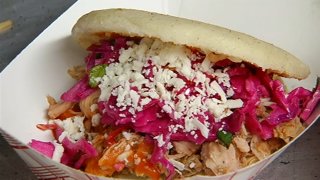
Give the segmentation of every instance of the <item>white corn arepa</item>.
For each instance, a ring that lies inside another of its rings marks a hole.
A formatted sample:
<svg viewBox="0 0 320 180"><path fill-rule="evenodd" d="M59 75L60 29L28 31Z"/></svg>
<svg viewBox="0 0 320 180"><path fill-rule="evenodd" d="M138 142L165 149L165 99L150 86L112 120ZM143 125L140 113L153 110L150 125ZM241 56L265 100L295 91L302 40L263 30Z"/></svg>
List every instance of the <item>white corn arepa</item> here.
<svg viewBox="0 0 320 180"><path fill-rule="evenodd" d="M81 17L74 26L72 30L72 36L82 47L86 48L92 44L97 43L102 37L107 38L113 33L133 37L144 37L157 38L164 42L171 42L175 44L188 46L200 49L208 54L215 54L227 56L230 60L238 62L244 61L254 65L260 67L269 72L273 72L284 77L288 77L300 79L306 78L310 73L309 67L297 58L289 53L271 44L255 38L246 34L238 32L221 27L197 21L182 18L145 11L129 9L107 9L101 10L93 11Z"/></svg>

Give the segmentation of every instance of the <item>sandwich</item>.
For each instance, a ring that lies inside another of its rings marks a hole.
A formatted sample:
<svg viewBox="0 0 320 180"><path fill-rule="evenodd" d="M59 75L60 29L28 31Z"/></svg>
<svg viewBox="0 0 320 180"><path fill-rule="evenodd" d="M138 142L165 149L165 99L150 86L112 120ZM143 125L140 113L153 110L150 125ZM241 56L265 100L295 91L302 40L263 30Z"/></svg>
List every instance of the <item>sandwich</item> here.
<svg viewBox="0 0 320 180"><path fill-rule="evenodd" d="M319 83L312 91L301 87L288 92L281 78L305 79L310 73L308 66L291 54L273 45L245 34L210 24L172 16L132 9L107 9L93 11L81 17L72 29L72 37L82 47L88 51L84 65L70 68L68 73L78 81L68 90L62 94L59 100L48 96L48 122L36 126L42 130L51 130L56 141L46 142L35 140L30 141L30 146L53 159L66 165L98 176L115 177L140 177L154 179L172 179L199 175L216 176L230 173L264 159L268 157L299 135L309 124L305 122L319 103L320 91Z"/></svg>

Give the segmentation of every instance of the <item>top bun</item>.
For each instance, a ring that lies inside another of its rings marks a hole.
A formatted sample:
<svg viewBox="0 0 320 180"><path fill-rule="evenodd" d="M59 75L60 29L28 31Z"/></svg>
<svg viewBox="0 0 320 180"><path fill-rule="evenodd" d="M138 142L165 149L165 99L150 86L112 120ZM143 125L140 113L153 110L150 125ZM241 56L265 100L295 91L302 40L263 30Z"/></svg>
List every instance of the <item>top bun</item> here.
<svg viewBox="0 0 320 180"><path fill-rule="evenodd" d="M101 38L109 38L113 33L132 37L144 37L157 38L165 42L171 42L175 44L188 46L200 49L204 52L212 54L216 54L228 57L231 61L239 62L244 61L284 77L289 77L299 79L305 79L310 73L308 66L291 54L271 44L255 38L246 34L238 32L221 27L197 21L166 15L139 10L127 9L107 9L103 10L93 11L81 17L72 29L72 36L82 47L86 48L92 44L98 43Z"/></svg>

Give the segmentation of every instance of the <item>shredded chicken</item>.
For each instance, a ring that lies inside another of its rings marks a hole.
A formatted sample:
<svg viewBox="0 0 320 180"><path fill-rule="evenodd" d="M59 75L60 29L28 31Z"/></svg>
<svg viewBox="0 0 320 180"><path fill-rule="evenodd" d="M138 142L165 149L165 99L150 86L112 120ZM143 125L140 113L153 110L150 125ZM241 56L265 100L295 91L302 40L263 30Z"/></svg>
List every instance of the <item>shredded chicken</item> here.
<svg viewBox="0 0 320 180"><path fill-rule="evenodd" d="M68 68L68 73L73 79L80 80L83 78L86 73L86 70L84 66L75 66L73 67L69 69Z"/></svg>
<svg viewBox="0 0 320 180"><path fill-rule="evenodd" d="M185 166L184 171L181 173L186 177L191 176L197 174L201 172L203 168L202 162L200 160L200 155L196 155L194 154L190 156L185 156L181 161Z"/></svg>
<svg viewBox="0 0 320 180"><path fill-rule="evenodd" d="M272 153L273 153L282 147L286 144L284 140L280 138L270 138L272 139L268 139L267 142L269 146L269 149L270 147Z"/></svg>
<svg viewBox="0 0 320 180"><path fill-rule="evenodd" d="M260 160L264 159L270 155L272 153L267 141L263 141L259 136L254 135L251 141L251 149L254 155Z"/></svg>
<svg viewBox="0 0 320 180"><path fill-rule="evenodd" d="M90 132L92 125L91 120L90 119L86 119L83 121L84 127L86 132Z"/></svg>
<svg viewBox="0 0 320 180"><path fill-rule="evenodd" d="M96 135L92 141L93 146L94 146L99 153L101 153L105 148L105 137L103 135L99 134L100 135Z"/></svg>
<svg viewBox="0 0 320 180"><path fill-rule="evenodd" d="M267 113L267 108L261 104L258 106L257 105L256 114L257 112L257 117L261 120L266 119L264 118L268 117L269 113Z"/></svg>
<svg viewBox="0 0 320 180"><path fill-rule="evenodd" d="M47 96L47 101L49 105L52 105L57 104L57 101L51 96Z"/></svg>
<svg viewBox="0 0 320 180"><path fill-rule="evenodd" d="M251 135L246 128L243 122L238 133L237 134L238 136L247 140L248 142L248 138L250 140L252 136Z"/></svg>
<svg viewBox="0 0 320 180"><path fill-rule="evenodd" d="M245 139L238 136L235 136L233 139L233 141L234 145L238 148L240 152L248 152L250 151L250 147L248 143Z"/></svg>
<svg viewBox="0 0 320 180"><path fill-rule="evenodd" d="M236 156L236 151L233 145L231 143L228 149L224 146L216 142L209 142L211 143L207 143L203 144L201 154L201 158L207 168L211 169L212 171L215 175L219 175L226 174L226 173L234 171L240 167L240 164L238 159Z"/></svg>
<svg viewBox="0 0 320 180"><path fill-rule="evenodd" d="M81 110L87 118L91 118L95 113L95 110L92 111L92 110L91 106L96 103L100 95L100 91L95 91L95 92L91 94L87 97L84 99L80 101L79 106Z"/></svg>
<svg viewBox="0 0 320 180"><path fill-rule="evenodd" d="M241 153L240 155L240 159L241 167L245 167L250 165L254 163L259 161L259 159L251 152L247 152L249 153Z"/></svg>
<svg viewBox="0 0 320 180"><path fill-rule="evenodd" d="M203 171L206 176L215 176L215 175L211 169L206 167L205 168L204 166Z"/></svg>
<svg viewBox="0 0 320 180"><path fill-rule="evenodd" d="M175 149L178 154L183 154L189 156L193 154L200 149L200 145L198 145L192 142L184 141L176 141L172 142L172 143Z"/></svg>
<svg viewBox="0 0 320 180"><path fill-rule="evenodd" d="M175 160L185 157L185 154L175 154L171 155L173 154L170 154L166 155L167 159L174 159Z"/></svg>
<svg viewBox="0 0 320 180"><path fill-rule="evenodd" d="M98 162L101 169L110 171L110 168L113 169L113 166L115 162L125 162L129 156L130 156L134 153L131 147L135 144L140 140L141 140L141 137L137 135L133 135L128 139L124 138L120 139L117 143L112 145L111 147L107 148L106 153L105 151L103 155L99 160L99 162Z"/></svg>
<svg viewBox="0 0 320 180"><path fill-rule="evenodd" d="M69 109L71 109L73 107L74 103L70 102L59 102L61 103L51 104L49 106L48 111L48 115L50 119L54 119L56 118L63 113Z"/></svg>
<svg viewBox="0 0 320 180"><path fill-rule="evenodd" d="M113 166L114 164L117 160L118 156L120 156L120 154L124 153L125 149L127 145L127 143L125 139L124 138L120 140L120 141L113 145L109 148L107 150L99 160L99 165L102 170L111 171L112 173L111 172L111 176L113 172Z"/></svg>
<svg viewBox="0 0 320 180"><path fill-rule="evenodd" d="M300 123L300 119L298 117L290 121L283 123L279 124L274 130L273 132L275 137L278 137L282 139L287 143L289 143L292 139L296 137L305 129L301 122Z"/></svg>

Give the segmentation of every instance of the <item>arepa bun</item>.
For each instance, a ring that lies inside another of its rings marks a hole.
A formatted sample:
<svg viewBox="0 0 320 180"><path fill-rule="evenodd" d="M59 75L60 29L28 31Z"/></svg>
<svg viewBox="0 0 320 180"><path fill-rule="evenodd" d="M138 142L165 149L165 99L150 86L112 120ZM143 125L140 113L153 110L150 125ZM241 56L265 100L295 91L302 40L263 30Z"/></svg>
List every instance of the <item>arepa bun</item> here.
<svg viewBox="0 0 320 180"><path fill-rule="evenodd" d="M267 71L276 73L281 76L302 79L306 78L310 73L308 66L291 54L271 44L255 38L249 35L206 23L161 14L138 10L128 9L107 9L103 10L93 11L81 17L72 29L72 36L82 47L86 48L92 44L98 42L102 37L107 38L113 33L133 37L148 37L157 38L165 42L171 42L175 44L184 45L200 49L205 52L214 56L217 55L227 56L230 60L238 62L244 61L262 68Z"/></svg>

